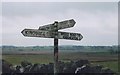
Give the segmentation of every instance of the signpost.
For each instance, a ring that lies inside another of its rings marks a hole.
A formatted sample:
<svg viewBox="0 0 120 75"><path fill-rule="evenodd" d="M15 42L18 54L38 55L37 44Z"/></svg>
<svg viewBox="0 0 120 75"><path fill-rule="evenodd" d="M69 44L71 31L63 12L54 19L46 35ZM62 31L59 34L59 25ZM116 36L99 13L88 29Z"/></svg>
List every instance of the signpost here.
<svg viewBox="0 0 120 75"><path fill-rule="evenodd" d="M67 20L60 22L55 21L55 23L39 27L39 29L25 29L21 32L24 36L33 37L39 37L50 38L54 38L54 75L57 75L58 71L59 73L58 68L58 39L63 39L76 40L80 41L83 37L82 35L78 33L75 33L61 32L57 30L73 27L74 26L76 22L72 19L71 20Z"/></svg>
<svg viewBox="0 0 120 75"><path fill-rule="evenodd" d="M22 33L24 36L33 37L37 37L50 38L64 39L71 40L80 40L84 37L80 34L78 33L75 33L64 32L52 31L47 31L43 30L31 29L24 29L22 32ZM57 32L57 36L55 36L53 35Z"/></svg>
<svg viewBox="0 0 120 75"><path fill-rule="evenodd" d="M71 20L67 20L60 22L58 22L57 26L57 30L68 28L73 27L74 26L76 22L72 19ZM39 27L39 30L44 30L51 31L52 29L52 32L55 28L55 25L53 24L49 24L47 25L46 25Z"/></svg>

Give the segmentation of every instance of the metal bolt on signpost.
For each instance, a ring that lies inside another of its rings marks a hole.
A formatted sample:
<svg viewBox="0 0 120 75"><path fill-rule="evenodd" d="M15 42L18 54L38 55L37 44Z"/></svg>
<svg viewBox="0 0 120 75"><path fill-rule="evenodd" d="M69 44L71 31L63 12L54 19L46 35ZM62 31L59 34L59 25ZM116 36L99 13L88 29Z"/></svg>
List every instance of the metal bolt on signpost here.
<svg viewBox="0 0 120 75"><path fill-rule="evenodd" d="M51 24L39 27L39 29L25 29L21 32L24 36L33 37L39 37L50 38L54 38L54 75L57 75L58 71L59 73L58 64L58 39L63 39L76 40L80 41L83 37L81 34L77 33L72 33L64 32L60 32L57 30L73 27L74 26L76 22L72 19L68 20L67 20L60 22L55 21L54 24Z"/></svg>

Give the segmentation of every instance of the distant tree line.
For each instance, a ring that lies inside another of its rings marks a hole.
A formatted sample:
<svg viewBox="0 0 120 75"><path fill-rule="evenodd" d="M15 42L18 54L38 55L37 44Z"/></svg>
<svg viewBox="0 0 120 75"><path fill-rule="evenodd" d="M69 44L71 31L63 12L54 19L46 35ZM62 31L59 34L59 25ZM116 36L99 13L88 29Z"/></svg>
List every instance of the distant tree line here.
<svg viewBox="0 0 120 75"><path fill-rule="evenodd" d="M59 50L72 50L81 51L85 52L83 51L90 52L110 52L113 53L111 52L116 53L120 52L120 48L119 50L118 46L77 46L71 45L65 46L67 45L63 46L65 45L61 46L59 46ZM53 46L33 46L23 47L9 46L2 46L2 50L3 52L6 51L13 51L11 50L16 51L14 50L19 51L24 51L25 50L34 51L39 50L37 51L42 50L53 50L54 49Z"/></svg>

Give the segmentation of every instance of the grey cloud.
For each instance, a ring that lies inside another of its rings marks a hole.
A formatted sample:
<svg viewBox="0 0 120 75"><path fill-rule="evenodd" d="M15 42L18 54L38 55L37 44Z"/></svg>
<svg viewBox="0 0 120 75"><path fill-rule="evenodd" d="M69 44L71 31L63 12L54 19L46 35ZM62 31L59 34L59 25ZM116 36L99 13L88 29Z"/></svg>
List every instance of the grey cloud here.
<svg viewBox="0 0 120 75"><path fill-rule="evenodd" d="M16 45L53 45L53 40L49 39L35 38L24 37L20 32L25 28L30 28L32 29L37 28L40 26L38 25L43 25L48 23L52 23L55 20L61 21L62 20L74 18L77 23L76 24L73 28L62 30L60 31L73 32L82 33L84 38L80 41L79 42L75 41L70 41L60 40L60 45L72 45L70 44L79 45L110 45L117 44L117 22L116 24L117 16L116 18L117 10L117 3L111 2L113 3L107 2L97 3L95 2L89 3L84 2L86 3L72 3L57 3L53 2L37 3L17 3L13 2L15 3L3 3L3 20L3 43L5 45L11 45L9 44Z"/></svg>
<svg viewBox="0 0 120 75"><path fill-rule="evenodd" d="M118 28L118 43L120 46L120 1L118 4L118 14L119 12L118 17L118 25L119 23Z"/></svg>
<svg viewBox="0 0 120 75"><path fill-rule="evenodd" d="M118 4L114 2L71 2L73 3L69 2L6 2L2 4L2 10L4 17L5 15L12 16L19 16L23 15L24 16L28 16L36 14L50 14L61 13L61 12L63 13L67 11L68 10L73 9L85 11L91 12L100 11L116 11L117 7L116 5Z"/></svg>

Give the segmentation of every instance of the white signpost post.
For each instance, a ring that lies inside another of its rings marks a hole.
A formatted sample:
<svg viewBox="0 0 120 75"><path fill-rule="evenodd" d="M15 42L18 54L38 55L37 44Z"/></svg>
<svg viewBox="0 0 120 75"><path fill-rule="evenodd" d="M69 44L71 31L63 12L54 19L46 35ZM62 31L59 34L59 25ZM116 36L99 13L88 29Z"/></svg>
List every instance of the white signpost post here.
<svg viewBox="0 0 120 75"><path fill-rule="evenodd" d="M58 68L58 39L65 39L72 40L76 40L80 41L83 37L82 35L78 33L75 33L61 32L57 30L73 27L74 26L76 22L72 19L71 20L67 20L60 22L56 22L52 24L47 25L39 27L39 29L25 29L21 32L24 36L31 37L37 37L50 38L54 38L54 75L57 75L58 71L59 73Z"/></svg>

